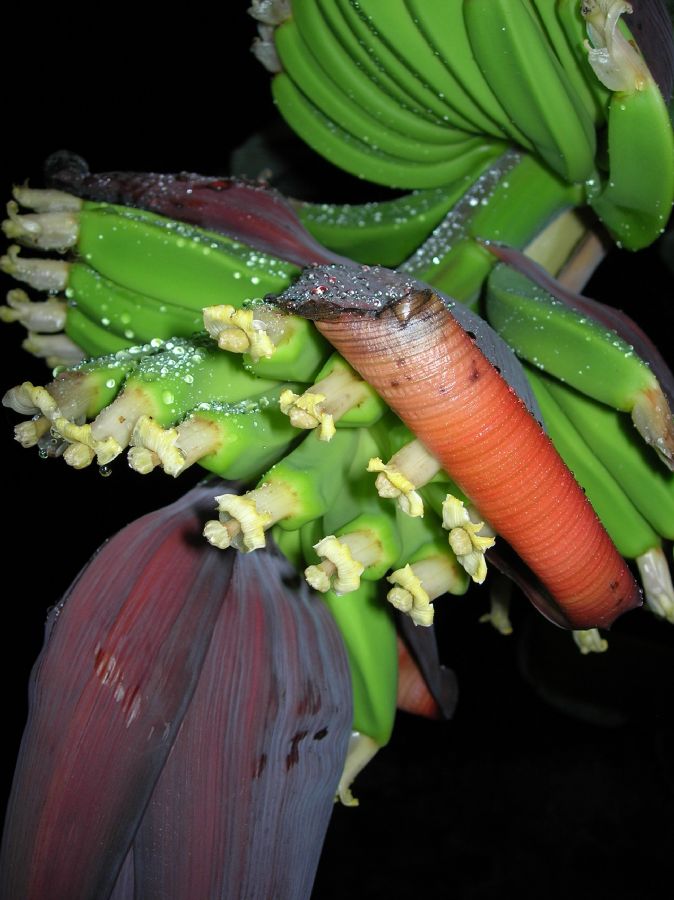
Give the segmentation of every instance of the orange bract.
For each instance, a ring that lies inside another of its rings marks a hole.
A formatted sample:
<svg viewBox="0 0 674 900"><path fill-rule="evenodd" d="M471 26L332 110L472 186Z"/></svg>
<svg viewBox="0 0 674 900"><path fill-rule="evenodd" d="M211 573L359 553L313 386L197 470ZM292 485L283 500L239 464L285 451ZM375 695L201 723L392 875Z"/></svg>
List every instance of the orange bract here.
<svg viewBox="0 0 674 900"><path fill-rule="evenodd" d="M609 625L622 613L641 603L639 588L581 490L538 423L438 297L427 289L405 297L375 316L348 311L316 326L386 401L433 454L494 529L507 540L548 589L570 627L578 629Z"/></svg>

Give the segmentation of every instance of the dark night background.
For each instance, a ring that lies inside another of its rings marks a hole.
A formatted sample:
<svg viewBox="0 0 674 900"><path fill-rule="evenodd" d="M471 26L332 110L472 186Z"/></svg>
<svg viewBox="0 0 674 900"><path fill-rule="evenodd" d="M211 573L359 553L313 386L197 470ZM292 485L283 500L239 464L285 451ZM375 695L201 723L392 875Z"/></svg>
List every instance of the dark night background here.
<svg viewBox="0 0 674 900"><path fill-rule="evenodd" d="M445 725L402 716L391 743L358 781L359 810L336 808L314 894L315 899L405 897L421 889L427 898L574 897L669 897L674 873L674 702L674 631L643 611L630 614L614 626L608 654L581 658L569 636L544 622L518 600L513 611L515 634L506 639L476 621L488 602L486 590L473 589L468 597L439 601L436 616L443 661L458 673L461 695L455 719ZM252 132L275 122L266 74L247 51L255 30L240 1L213 16L141 24L128 18L92 26L89 39L76 38L56 11L34 23L27 12L11 33L4 107L5 197L13 180L38 184L42 161L53 149L70 148L88 159L93 170L122 169L227 173L229 153ZM3 409L5 572L17 585L5 592L3 672L6 758L13 757L23 723L27 676L41 643L44 616L99 544L131 519L182 494L200 475L191 472L174 483L161 474L140 478L118 461L110 478L101 478L94 467L81 473L27 451L11 440L12 413ZM614 251L587 292L629 310L671 359L674 324L672 280L654 249L635 256ZM2 392L20 380L47 381L45 366L20 351L20 326L3 326ZM311 171L314 198L355 200L384 195L317 163ZM308 172L311 155L296 144L287 152L296 169ZM37 92L25 87L28 72L42 85Z"/></svg>

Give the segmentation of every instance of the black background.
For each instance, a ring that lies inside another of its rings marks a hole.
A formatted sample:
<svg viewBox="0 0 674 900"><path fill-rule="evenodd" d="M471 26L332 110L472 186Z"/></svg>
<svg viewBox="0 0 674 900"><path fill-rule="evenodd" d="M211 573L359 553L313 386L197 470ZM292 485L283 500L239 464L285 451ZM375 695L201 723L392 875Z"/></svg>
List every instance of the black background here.
<svg viewBox="0 0 674 900"><path fill-rule="evenodd" d="M457 671L462 695L455 719L446 725L401 716L393 741L358 782L359 810L336 808L315 890L315 898L406 897L421 888L427 897L497 898L516 893L521 897L669 897L673 877L674 721L672 697L674 650L671 628L642 612L630 614L615 626L608 655L581 659L568 636L539 620L520 599L514 611L515 635L504 639L476 621L488 602L486 590L476 589L467 597L439 602L437 616L443 661ZM7 37L3 129L5 197L14 181L38 182L43 159L51 150L70 148L88 159L93 170L122 169L227 173L230 150L275 118L266 74L247 52L255 29L239 2L234 11L183 10L181 15L140 22L135 12L109 9L98 24L83 14L20 12ZM5 748L12 757L24 718L27 675L41 642L44 616L99 544L131 519L181 494L199 475L190 473L175 483L159 474L141 478L118 463L106 479L93 468L79 473L20 448L10 437L16 416L3 409L5 437L2 446L5 575L3 681ZM587 292L629 310L670 355L674 324L672 280L653 249L636 256L615 250ZM2 391L22 380L46 381L44 365L19 350L20 326L3 326ZM369 198L379 194L319 166L312 175L314 195L326 200ZM298 148L297 163L304 170L307 156ZM73 21L86 30L74 35Z"/></svg>

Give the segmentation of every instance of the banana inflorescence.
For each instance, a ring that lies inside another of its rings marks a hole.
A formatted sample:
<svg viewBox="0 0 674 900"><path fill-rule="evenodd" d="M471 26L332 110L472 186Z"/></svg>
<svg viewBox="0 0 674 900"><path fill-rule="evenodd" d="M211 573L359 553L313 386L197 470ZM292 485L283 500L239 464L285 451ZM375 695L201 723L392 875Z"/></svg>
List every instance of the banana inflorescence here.
<svg viewBox="0 0 674 900"><path fill-rule="evenodd" d="M433 623L434 599L484 581L495 532L440 463L306 318L280 309L272 299L296 279L301 263L336 260L339 253L368 265L386 264L476 307L523 360L546 429L622 555L637 562L650 609L674 622L674 590L661 542L674 539L674 473L674 432L667 387L627 341L568 306L495 257L485 245L495 240L526 251L557 273L586 227L569 212L588 202L620 243L634 249L653 241L665 223L674 193L672 134L661 94L618 17L628 4L598 0L582 4L544 0L467 0L449 5L440 0L293 0L292 16L275 28L275 47L282 69L272 84L278 108L303 139L334 163L370 181L414 191L399 199L357 206L285 204L279 233L293 229L293 250L256 244L251 227L238 239L226 193L210 192L202 210L197 189L186 222L159 214L162 191L132 193L147 209L127 206L123 175L109 180L102 196L94 175L79 184L88 201L61 191L17 188L3 228L10 240L63 258L27 257L13 244L0 262L3 270L49 298L38 301L14 288L0 316L29 330L26 347L60 368L44 388L24 381L6 394L3 403L28 418L16 427L16 440L78 468L106 466L125 451L131 468L143 475L159 467L175 478L196 463L226 479L246 481L248 490L217 496L217 513L203 532L213 545L252 553L272 537L332 610L344 636L353 674L355 735L340 796L351 803L350 778L390 736L396 704L397 657L393 608L423 627ZM503 584L495 579L489 621L506 634L510 630ZM606 648L595 629L574 634L583 653ZM316 302L337 300L329 280L316 285Z"/></svg>

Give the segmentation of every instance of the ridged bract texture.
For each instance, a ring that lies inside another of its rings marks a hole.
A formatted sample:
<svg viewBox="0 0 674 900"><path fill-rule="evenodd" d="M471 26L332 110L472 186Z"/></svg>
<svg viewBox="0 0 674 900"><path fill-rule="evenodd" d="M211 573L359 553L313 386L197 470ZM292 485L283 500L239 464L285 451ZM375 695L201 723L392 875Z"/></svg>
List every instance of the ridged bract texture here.
<svg viewBox="0 0 674 900"><path fill-rule="evenodd" d="M343 646L328 611L305 590L284 587L292 572L281 558L267 552L248 556L225 554L208 546L200 534L215 488L197 487L178 502L131 524L104 546L84 570L48 622L46 644L32 674L29 716L10 802L3 852L2 897L71 900L135 897L182 899L308 897L344 759L351 722L350 682Z"/></svg>

